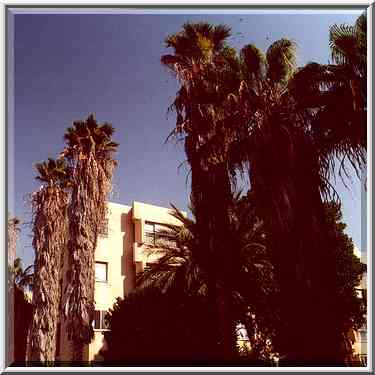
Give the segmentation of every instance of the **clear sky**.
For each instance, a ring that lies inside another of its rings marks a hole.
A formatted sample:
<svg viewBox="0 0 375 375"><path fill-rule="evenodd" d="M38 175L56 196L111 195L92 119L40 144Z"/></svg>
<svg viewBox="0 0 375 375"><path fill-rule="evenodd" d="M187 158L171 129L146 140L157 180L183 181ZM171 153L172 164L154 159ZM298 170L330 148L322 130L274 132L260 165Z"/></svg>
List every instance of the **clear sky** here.
<svg viewBox="0 0 375 375"><path fill-rule="evenodd" d="M186 209L190 189L186 181L187 170L183 167L178 171L178 165L185 160L182 145L163 144L174 124L174 115L167 116L167 108L173 98L177 88L175 80L160 63L160 56L165 53L164 40L168 34L179 31L185 21L207 21L213 23L225 23L232 28L231 45L238 48L250 42L265 50L273 41L283 37L294 39L298 45L299 66L311 61L327 63L330 58L328 43L328 28L334 23L353 23L360 13L335 10L322 12L290 12L227 14L161 14L93 14L16 14L14 22L14 60L14 128L10 129L10 136L14 136L14 149L10 158L10 173L14 175L14 180L10 179L10 210L26 223L30 221L30 208L25 202L26 195L38 188L32 164L56 156L62 150L64 130L75 120L84 119L93 112L99 122L108 121L117 129L114 138L120 145L117 157L119 165L114 178L115 187L111 201L130 205L133 200L164 206L172 202L181 208ZM349 193L339 182L337 188L343 199L344 220L348 225L348 234L352 236L357 246L361 247L361 196L359 183L355 182ZM23 257L25 265L31 263L33 258L30 227L26 224L22 228L22 234L17 253Z"/></svg>

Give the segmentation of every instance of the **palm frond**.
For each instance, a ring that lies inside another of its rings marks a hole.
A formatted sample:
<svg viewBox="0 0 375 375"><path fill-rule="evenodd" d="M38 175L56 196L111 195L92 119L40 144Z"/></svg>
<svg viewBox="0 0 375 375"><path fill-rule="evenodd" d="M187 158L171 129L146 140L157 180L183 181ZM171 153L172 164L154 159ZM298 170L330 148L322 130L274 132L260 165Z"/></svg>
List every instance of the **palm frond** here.
<svg viewBox="0 0 375 375"><path fill-rule="evenodd" d="M267 75L271 82L281 83L287 81L294 71L296 67L296 51L297 45L294 41L287 39L280 39L272 44L268 49L266 53L266 58L268 66Z"/></svg>
<svg viewBox="0 0 375 375"><path fill-rule="evenodd" d="M229 26L222 24L215 26L212 31L212 36L211 36L214 43L215 50L221 50L227 38L229 38L231 34L231 29Z"/></svg>
<svg viewBox="0 0 375 375"><path fill-rule="evenodd" d="M245 74L253 74L256 78L260 78L265 60L265 57L262 51L254 45L250 44L242 48L241 53L240 51L241 58L243 62L243 66L245 67Z"/></svg>
<svg viewBox="0 0 375 375"><path fill-rule="evenodd" d="M339 25L335 24L330 28L329 35L329 44L331 49L331 53L333 61L338 64L350 64L348 63L358 64L359 60L356 30L354 26L344 25L346 24Z"/></svg>

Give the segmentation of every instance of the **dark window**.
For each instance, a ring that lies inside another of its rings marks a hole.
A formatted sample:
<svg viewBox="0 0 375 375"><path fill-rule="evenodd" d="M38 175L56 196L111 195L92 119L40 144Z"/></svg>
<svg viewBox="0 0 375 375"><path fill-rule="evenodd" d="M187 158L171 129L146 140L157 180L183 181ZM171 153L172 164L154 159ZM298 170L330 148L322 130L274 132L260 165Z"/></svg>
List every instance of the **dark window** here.
<svg viewBox="0 0 375 375"><path fill-rule="evenodd" d="M158 265L156 264L158 263L155 263L147 262L144 268L144 271L146 271L150 270Z"/></svg>
<svg viewBox="0 0 375 375"><path fill-rule="evenodd" d="M172 247L176 246L176 242L172 235L167 234L168 228L160 224L149 222L145 222L145 243L154 246L159 244L161 245L166 245Z"/></svg>
<svg viewBox="0 0 375 375"><path fill-rule="evenodd" d="M95 280L101 282L107 282L108 280L108 263L104 262L95 262Z"/></svg>
<svg viewBox="0 0 375 375"><path fill-rule="evenodd" d="M145 222L145 243L151 245L155 245L156 234L155 231L155 223L147 222Z"/></svg>
<svg viewBox="0 0 375 375"><path fill-rule="evenodd" d="M105 316L107 313L107 311L99 310L95 310L94 315L93 328L99 330L103 330L108 329L108 326L105 320Z"/></svg>

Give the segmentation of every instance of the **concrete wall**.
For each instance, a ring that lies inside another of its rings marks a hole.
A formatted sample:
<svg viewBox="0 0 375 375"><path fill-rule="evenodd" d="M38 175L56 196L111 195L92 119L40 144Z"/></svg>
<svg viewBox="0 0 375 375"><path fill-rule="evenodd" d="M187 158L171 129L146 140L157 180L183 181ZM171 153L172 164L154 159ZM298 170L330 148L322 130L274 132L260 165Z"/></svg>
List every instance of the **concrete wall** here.
<svg viewBox="0 0 375 375"><path fill-rule="evenodd" d="M108 265L107 283L96 281L95 286L95 309L105 311L112 307L115 302L117 297L123 297L126 281L125 262L129 249L127 246L128 240L133 238L133 227L129 219L129 214L132 207L113 203L108 203L108 236L99 236L98 245L95 254L95 260L99 262L106 262ZM103 336L101 330L95 330L95 335L94 340L89 347L89 360L92 360L95 355L103 345Z"/></svg>

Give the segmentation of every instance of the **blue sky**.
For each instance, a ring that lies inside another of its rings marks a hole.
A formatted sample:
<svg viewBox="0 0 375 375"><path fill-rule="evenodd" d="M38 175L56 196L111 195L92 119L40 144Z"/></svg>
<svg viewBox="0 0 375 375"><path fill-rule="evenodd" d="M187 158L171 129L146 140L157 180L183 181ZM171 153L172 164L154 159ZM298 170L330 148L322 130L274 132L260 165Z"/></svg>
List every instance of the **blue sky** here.
<svg viewBox="0 0 375 375"><path fill-rule="evenodd" d="M174 115L167 116L167 108L173 98L177 88L174 78L160 63L160 56L165 53L164 40L168 34L179 31L185 21L207 21L213 23L225 23L232 28L231 44L238 49L250 42L265 50L273 41L283 37L294 39L298 45L298 64L302 65L310 61L325 63L329 62L328 29L334 23L353 23L361 12L345 12L336 10L327 12L312 12L235 14L15 14L14 23L14 64L14 127L10 132L10 142L14 142L14 149L9 157L14 180L10 179L10 210L27 224L30 220L30 208L25 202L26 195L38 188L32 164L56 156L63 147L63 132L74 120L85 119L92 111L100 122L108 121L117 129L114 138L120 145L117 157L119 165L114 178L114 193L110 200L128 205L134 200L165 206L172 202L185 210L189 194L186 168L177 169L179 164L185 160L182 145L163 144L174 124ZM348 234L352 236L357 246L361 248L361 191L359 183L355 182L349 192L339 182L336 186L343 199L344 220L348 225ZM33 261L30 227L26 224L22 228L22 234L17 253L23 257L25 265Z"/></svg>

